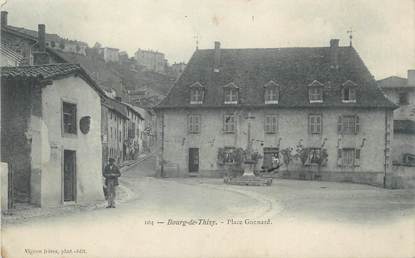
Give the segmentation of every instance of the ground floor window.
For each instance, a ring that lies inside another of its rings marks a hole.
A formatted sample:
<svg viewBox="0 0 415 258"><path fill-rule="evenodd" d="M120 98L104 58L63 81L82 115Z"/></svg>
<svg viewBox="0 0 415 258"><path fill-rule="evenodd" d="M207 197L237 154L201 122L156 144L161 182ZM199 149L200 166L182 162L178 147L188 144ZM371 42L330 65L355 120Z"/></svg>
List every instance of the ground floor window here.
<svg viewBox="0 0 415 258"><path fill-rule="evenodd" d="M360 149L350 148L344 148L338 150L338 165L344 167L355 167L360 165Z"/></svg>
<svg viewBox="0 0 415 258"><path fill-rule="evenodd" d="M309 157L308 157L310 165L311 164L319 164L321 159L321 149L319 148L310 148L309 151Z"/></svg>

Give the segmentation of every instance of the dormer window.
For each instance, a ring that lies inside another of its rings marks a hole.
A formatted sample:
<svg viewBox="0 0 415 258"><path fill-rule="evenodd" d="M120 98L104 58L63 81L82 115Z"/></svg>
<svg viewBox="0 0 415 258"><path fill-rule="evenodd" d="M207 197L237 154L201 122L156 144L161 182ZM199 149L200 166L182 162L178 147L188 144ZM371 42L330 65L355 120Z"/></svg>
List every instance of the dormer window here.
<svg viewBox="0 0 415 258"><path fill-rule="evenodd" d="M342 84L341 94L342 92L342 102L345 103L355 103L356 101L356 87L357 85L353 82L349 80Z"/></svg>
<svg viewBox="0 0 415 258"><path fill-rule="evenodd" d="M279 85L273 81L271 81L264 85L265 90L264 93L265 104L278 104L279 96Z"/></svg>
<svg viewBox="0 0 415 258"><path fill-rule="evenodd" d="M195 84L190 85L190 104L202 104L204 99L204 87L199 82L193 83Z"/></svg>
<svg viewBox="0 0 415 258"><path fill-rule="evenodd" d="M227 104L238 104L239 93L239 89L237 85L233 83L230 83L224 86L224 103Z"/></svg>
<svg viewBox="0 0 415 258"><path fill-rule="evenodd" d="M315 80L310 84L308 85L309 89L309 99L310 103L322 103L323 101L323 84L316 80Z"/></svg>

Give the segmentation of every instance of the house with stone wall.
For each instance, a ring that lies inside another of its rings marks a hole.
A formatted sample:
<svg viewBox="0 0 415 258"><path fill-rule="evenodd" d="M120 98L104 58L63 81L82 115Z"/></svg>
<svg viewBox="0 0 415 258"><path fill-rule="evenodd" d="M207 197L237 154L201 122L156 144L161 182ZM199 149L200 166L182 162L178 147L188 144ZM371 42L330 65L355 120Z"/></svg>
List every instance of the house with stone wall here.
<svg viewBox="0 0 415 258"><path fill-rule="evenodd" d="M394 103L400 107L394 111L394 132L393 153L392 157L395 164L411 166L415 166L415 70L408 70L408 76L405 78L395 76L391 76L378 81L378 85L388 98Z"/></svg>
<svg viewBox="0 0 415 258"><path fill-rule="evenodd" d="M213 49L197 49L166 98L156 108L159 145L158 165L163 176L224 176L230 164L235 163L235 151L240 148L260 155L256 169L268 168L274 155L284 162L278 173L285 178L308 178L335 181L344 181L383 185L390 172L393 135L393 111L397 106L387 99L378 88L374 79L357 52L352 46L339 46L339 40L333 39L328 47L281 48L251 49L222 49L217 41Z"/></svg>
<svg viewBox="0 0 415 258"><path fill-rule="evenodd" d="M7 163L12 170L12 187L14 194L15 202L29 203L42 207L55 207L70 203L84 203L103 199L101 175L102 171L101 157L97 154L102 153L101 136L101 97L104 93L78 64L45 64L35 66L1 67L1 161Z"/></svg>

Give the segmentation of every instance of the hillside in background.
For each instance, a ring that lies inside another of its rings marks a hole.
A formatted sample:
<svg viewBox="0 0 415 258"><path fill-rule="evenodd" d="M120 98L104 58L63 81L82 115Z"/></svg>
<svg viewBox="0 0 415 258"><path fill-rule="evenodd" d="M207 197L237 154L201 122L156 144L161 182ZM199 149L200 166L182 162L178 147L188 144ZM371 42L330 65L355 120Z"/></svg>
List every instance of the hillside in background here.
<svg viewBox="0 0 415 258"><path fill-rule="evenodd" d="M131 62L122 64L116 63L106 63L101 57L90 52L87 56L59 51L57 51L59 55L69 62L80 64L97 82L102 88L108 91L114 90L118 96L122 97L125 101L144 106L153 106L155 105L164 98L174 83L176 79L175 77L165 75L149 71L145 71L142 67L135 65L131 65ZM143 96L140 97L140 103L134 103L128 95L128 92L136 92L138 91L143 92Z"/></svg>

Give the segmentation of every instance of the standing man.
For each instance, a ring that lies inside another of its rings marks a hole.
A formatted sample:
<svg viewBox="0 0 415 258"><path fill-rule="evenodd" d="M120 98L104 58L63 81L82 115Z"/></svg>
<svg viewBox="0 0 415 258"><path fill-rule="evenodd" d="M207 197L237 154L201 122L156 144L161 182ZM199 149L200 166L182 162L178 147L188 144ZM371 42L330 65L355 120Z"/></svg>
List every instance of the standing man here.
<svg viewBox="0 0 415 258"><path fill-rule="evenodd" d="M115 191L116 186L118 186L118 179L121 175L121 174L118 167L114 164L115 160L112 158L109 159L109 164L105 166L103 175L105 178L105 183L107 187L107 192L108 206L105 208L115 208L115 201L114 201L116 193Z"/></svg>

